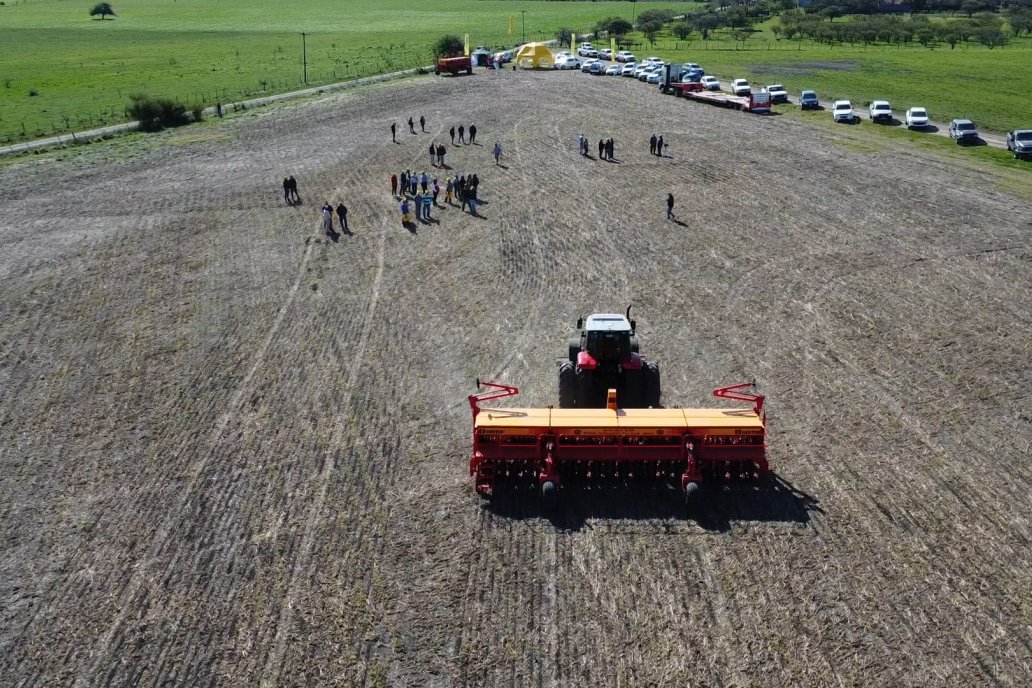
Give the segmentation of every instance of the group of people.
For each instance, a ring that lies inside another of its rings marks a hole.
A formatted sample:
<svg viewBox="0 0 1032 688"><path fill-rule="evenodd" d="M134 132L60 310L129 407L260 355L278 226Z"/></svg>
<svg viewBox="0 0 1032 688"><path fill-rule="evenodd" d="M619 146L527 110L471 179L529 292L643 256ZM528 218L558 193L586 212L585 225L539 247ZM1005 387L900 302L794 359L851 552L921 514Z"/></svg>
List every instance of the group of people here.
<svg viewBox="0 0 1032 688"><path fill-rule="evenodd" d="M392 193L395 198L401 198L401 211L403 223L411 222L413 218L417 220L432 221L431 211L433 207L438 207L438 199L442 189L437 179L430 180L426 173L416 173L406 171L398 175L392 175L390 179ZM475 173L467 178L464 174L445 179L444 200L447 205L454 205L457 201L463 211L468 206L471 215L476 216L477 212L479 178Z"/></svg>
<svg viewBox="0 0 1032 688"><path fill-rule="evenodd" d="M302 202L298 193L298 187L296 179L292 175L283 179L283 186L284 200L289 205L297 205Z"/></svg>
<svg viewBox="0 0 1032 688"><path fill-rule="evenodd" d="M327 236L333 236L334 232L333 219L334 209L327 201L322 208L323 228ZM336 208L336 212L342 233L350 233L348 227L347 216L348 210L342 201Z"/></svg>
<svg viewBox="0 0 1032 688"><path fill-rule="evenodd" d="M454 126L450 128L449 132L451 139L452 145L456 145L456 132L458 133L459 143L466 143L465 137L466 129L464 125L459 125L457 129ZM475 144L475 141L477 133L477 128L475 124L471 124L468 130L469 134L469 144Z"/></svg>
<svg viewBox="0 0 1032 688"><path fill-rule="evenodd" d="M392 122L390 126L392 141L396 143L397 123ZM425 117L422 114L418 120L420 125L421 131L425 133L426 131L425 127L426 121ZM409 117L408 122L410 133L415 134L417 133L414 128L415 122L412 117Z"/></svg>
<svg viewBox="0 0 1032 688"><path fill-rule="evenodd" d="M615 144L612 138L600 139L598 142L598 151L599 159L604 160L614 160L614 150ZM582 133L578 137L578 149L580 154L584 156L589 156L589 141Z"/></svg>
<svg viewBox="0 0 1032 688"><path fill-rule="evenodd" d="M662 157L663 153L662 153L665 143L661 134L658 138L654 133L650 138L649 142L650 146L650 153L657 156Z"/></svg>

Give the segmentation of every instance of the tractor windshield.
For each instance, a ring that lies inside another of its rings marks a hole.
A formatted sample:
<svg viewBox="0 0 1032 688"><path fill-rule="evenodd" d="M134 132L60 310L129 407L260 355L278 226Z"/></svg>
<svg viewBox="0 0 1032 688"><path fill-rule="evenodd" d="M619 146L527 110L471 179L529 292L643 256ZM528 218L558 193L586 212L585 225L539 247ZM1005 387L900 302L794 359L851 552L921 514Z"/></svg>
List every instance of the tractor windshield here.
<svg viewBox="0 0 1032 688"><path fill-rule="evenodd" d="M620 361L630 352L629 335L625 332L601 331L599 332L589 332L588 337L588 352L599 361Z"/></svg>

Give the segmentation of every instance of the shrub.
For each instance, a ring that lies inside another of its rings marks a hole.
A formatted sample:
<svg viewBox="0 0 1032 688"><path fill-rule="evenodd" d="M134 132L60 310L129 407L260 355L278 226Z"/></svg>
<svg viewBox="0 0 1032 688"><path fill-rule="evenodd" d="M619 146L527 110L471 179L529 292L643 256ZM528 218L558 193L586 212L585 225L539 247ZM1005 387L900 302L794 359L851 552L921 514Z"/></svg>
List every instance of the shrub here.
<svg viewBox="0 0 1032 688"><path fill-rule="evenodd" d="M169 99L153 98L145 94L132 94L130 98L130 103L128 110L130 117L139 121L141 129L145 131L158 131L165 127L179 126L189 122L184 106Z"/></svg>
<svg viewBox="0 0 1032 688"><path fill-rule="evenodd" d="M195 122L199 122L203 121L204 108L203 105L196 104L191 107L191 114Z"/></svg>

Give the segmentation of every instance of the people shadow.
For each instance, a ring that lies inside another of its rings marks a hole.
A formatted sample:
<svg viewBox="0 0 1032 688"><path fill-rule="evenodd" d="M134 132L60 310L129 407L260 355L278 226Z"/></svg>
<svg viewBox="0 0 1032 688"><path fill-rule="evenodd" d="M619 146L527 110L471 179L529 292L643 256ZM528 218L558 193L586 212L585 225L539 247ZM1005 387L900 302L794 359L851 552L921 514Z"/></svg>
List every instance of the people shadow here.
<svg viewBox="0 0 1032 688"><path fill-rule="evenodd" d="M507 166L503 164L499 163L496 165L503 170L507 170L510 168Z"/></svg>
<svg viewBox="0 0 1032 688"><path fill-rule="evenodd" d="M649 481L611 481L595 484L564 483L555 506L550 508L544 505L537 487L499 485L483 506L495 517L517 520L546 518L558 530L581 531L589 520L654 521L695 522L699 527L712 532L729 532L734 522L764 522L791 525L808 525L813 513L823 513L816 498L800 490L778 476L757 484L708 485L687 504L682 490L666 484Z"/></svg>
<svg viewBox="0 0 1032 688"><path fill-rule="evenodd" d="M325 233L327 238L334 243L339 243L341 234L332 229Z"/></svg>
<svg viewBox="0 0 1032 688"><path fill-rule="evenodd" d="M682 227L686 227L686 229L689 225L685 222L679 219L673 218L672 221L676 224Z"/></svg>
<svg viewBox="0 0 1032 688"><path fill-rule="evenodd" d="M407 229L410 233L414 235L418 233L418 226L413 222L403 221L402 226Z"/></svg>

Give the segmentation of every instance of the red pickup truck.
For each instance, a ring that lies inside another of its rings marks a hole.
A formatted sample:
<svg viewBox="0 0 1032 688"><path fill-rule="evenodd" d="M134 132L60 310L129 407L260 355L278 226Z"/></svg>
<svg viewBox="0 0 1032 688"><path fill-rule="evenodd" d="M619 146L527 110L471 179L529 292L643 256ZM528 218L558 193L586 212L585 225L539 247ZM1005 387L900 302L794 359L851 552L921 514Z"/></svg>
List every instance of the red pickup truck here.
<svg viewBox="0 0 1032 688"><path fill-rule="evenodd" d="M473 64L470 56L458 56L456 57L438 57L435 66L435 74L439 75L443 72L448 72L455 76L463 71L471 75L473 72Z"/></svg>

